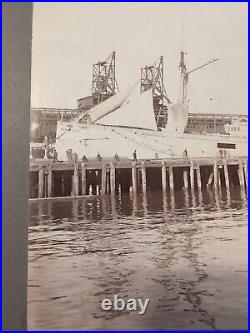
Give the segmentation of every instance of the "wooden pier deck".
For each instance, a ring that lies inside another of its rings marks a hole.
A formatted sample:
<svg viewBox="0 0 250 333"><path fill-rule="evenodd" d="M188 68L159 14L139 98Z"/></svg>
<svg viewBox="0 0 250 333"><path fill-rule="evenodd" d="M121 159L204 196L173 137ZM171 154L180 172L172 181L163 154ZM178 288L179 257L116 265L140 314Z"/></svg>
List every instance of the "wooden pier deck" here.
<svg viewBox="0 0 250 333"><path fill-rule="evenodd" d="M68 161L69 162L58 162L54 163L50 160L45 160L31 161L30 166L30 198L51 198L55 197L80 196L91 194L114 194L120 191L127 192L131 190L135 193L140 192L145 192L152 189L161 189L164 191L173 191L182 187L193 190L205 187L213 187L218 188L225 187L229 192L231 186L241 186L244 191L247 192L248 178L248 157L219 158L203 157L201 158L190 158L143 160L132 161L127 159L118 161L113 160L91 161L85 163Z"/></svg>

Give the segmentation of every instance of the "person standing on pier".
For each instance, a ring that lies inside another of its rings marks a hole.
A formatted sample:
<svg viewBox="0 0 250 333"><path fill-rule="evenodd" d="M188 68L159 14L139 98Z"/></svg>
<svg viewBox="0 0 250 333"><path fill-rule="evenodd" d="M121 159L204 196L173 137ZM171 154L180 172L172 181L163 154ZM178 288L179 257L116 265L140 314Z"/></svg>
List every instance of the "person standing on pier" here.
<svg viewBox="0 0 250 333"><path fill-rule="evenodd" d="M136 150L134 150L133 155L133 161L137 162L135 161L137 161L137 154Z"/></svg>
<svg viewBox="0 0 250 333"><path fill-rule="evenodd" d="M121 160L120 159L119 155L117 153L114 155L114 159L117 161Z"/></svg>
<svg viewBox="0 0 250 333"><path fill-rule="evenodd" d="M59 162L58 158L58 154L56 150L57 149L54 149L53 158L53 163L58 162Z"/></svg>
<svg viewBox="0 0 250 333"><path fill-rule="evenodd" d="M102 155L101 157L100 153L97 154L97 159L99 162L102 161Z"/></svg>
<svg viewBox="0 0 250 333"><path fill-rule="evenodd" d="M88 160L86 156L87 155L83 155L82 160L84 162L88 162Z"/></svg>
<svg viewBox="0 0 250 333"><path fill-rule="evenodd" d="M183 153L183 158L188 158L188 153L186 147Z"/></svg>

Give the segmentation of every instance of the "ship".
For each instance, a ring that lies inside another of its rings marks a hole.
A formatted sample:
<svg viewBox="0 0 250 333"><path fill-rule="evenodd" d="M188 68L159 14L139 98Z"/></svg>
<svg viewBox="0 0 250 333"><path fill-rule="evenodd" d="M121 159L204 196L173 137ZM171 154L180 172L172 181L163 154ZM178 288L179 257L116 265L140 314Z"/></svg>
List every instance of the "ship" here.
<svg viewBox="0 0 250 333"><path fill-rule="evenodd" d="M242 137L237 135L219 134L203 134L185 133L185 128L188 120L189 104L187 89L187 83L192 72L218 60L214 59L203 65L191 71L187 71L184 57L185 53L181 51L179 70L180 68L179 100L175 103L169 102L167 110L167 122L165 128L159 128L154 113L152 94L152 89L140 91L138 81L125 91L116 93L112 96L91 108L72 121L68 122L59 121L57 125L57 131L55 147L60 160L64 161L68 160L68 151L75 153L79 160L84 156L91 159L101 155L103 159L113 159L117 154L120 158L131 159L135 151L138 159L155 159L193 157L232 157L247 156L248 141L246 136Z"/></svg>

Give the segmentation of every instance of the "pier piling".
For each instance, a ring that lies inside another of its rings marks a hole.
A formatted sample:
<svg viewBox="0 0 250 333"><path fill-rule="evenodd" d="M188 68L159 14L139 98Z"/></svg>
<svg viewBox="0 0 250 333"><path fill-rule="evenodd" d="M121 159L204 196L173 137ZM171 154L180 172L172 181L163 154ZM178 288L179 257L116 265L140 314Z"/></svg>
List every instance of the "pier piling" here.
<svg viewBox="0 0 250 333"><path fill-rule="evenodd" d="M190 163L190 183L191 189L193 192L194 188L194 166L192 160Z"/></svg>
<svg viewBox="0 0 250 333"><path fill-rule="evenodd" d="M137 193L137 173L136 162L133 162L132 165L132 184L133 192L136 193Z"/></svg>
<svg viewBox="0 0 250 333"><path fill-rule="evenodd" d="M187 189L188 189L188 174L186 170L183 172L183 176L184 188Z"/></svg>
<svg viewBox="0 0 250 333"><path fill-rule="evenodd" d="M229 180L228 167L227 162L228 161L224 160L224 168L225 184L228 191L230 190L230 185Z"/></svg>
<svg viewBox="0 0 250 333"><path fill-rule="evenodd" d="M239 167L238 171L239 177L239 182L242 189L244 189L245 188L244 175L242 162L243 161L239 160Z"/></svg>
<svg viewBox="0 0 250 333"><path fill-rule="evenodd" d="M201 177L200 166L201 165L197 164L196 169L197 179L197 183L198 189L201 189L202 186L201 181Z"/></svg>
<svg viewBox="0 0 250 333"><path fill-rule="evenodd" d="M49 199L52 195L52 173L51 166L49 166L48 169L47 186L48 184L47 191L47 196Z"/></svg>
<svg viewBox="0 0 250 333"><path fill-rule="evenodd" d="M142 189L143 193L146 193L147 189L146 178L146 168L145 161L143 161L141 167L142 183Z"/></svg>
<svg viewBox="0 0 250 333"><path fill-rule="evenodd" d="M81 193L82 195L86 195L86 167L85 163L82 163L81 166Z"/></svg>
<svg viewBox="0 0 250 333"><path fill-rule="evenodd" d="M75 163L74 168L73 181L72 186L72 190L73 196L78 196L79 194L79 180L78 165L76 164Z"/></svg>
<svg viewBox="0 0 250 333"><path fill-rule="evenodd" d="M111 194L114 194L115 192L116 183L115 176L115 166L113 162L110 162L110 186Z"/></svg>
<svg viewBox="0 0 250 333"><path fill-rule="evenodd" d="M248 165L247 160L244 160L244 170L245 176L246 190L248 187Z"/></svg>
<svg viewBox="0 0 250 333"><path fill-rule="evenodd" d="M171 164L168 169L169 171L169 180L170 190L173 191L174 191L174 178L173 171L173 167Z"/></svg>
<svg viewBox="0 0 250 333"><path fill-rule="evenodd" d="M106 166L104 163L102 166L102 172L101 187L101 194L106 194L106 187L107 173Z"/></svg>
<svg viewBox="0 0 250 333"><path fill-rule="evenodd" d="M215 160L213 166L214 182L214 186L216 190L218 187L218 171L217 160Z"/></svg>
<svg viewBox="0 0 250 333"><path fill-rule="evenodd" d="M39 176L38 187L39 187L38 190L38 196L39 198L43 198L44 190L44 171L42 166L40 166L39 169L39 174L38 178Z"/></svg>
<svg viewBox="0 0 250 333"><path fill-rule="evenodd" d="M166 193L167 185L166 170L166 165L165 161L162 161L162 187L163 193Z"/></svg>

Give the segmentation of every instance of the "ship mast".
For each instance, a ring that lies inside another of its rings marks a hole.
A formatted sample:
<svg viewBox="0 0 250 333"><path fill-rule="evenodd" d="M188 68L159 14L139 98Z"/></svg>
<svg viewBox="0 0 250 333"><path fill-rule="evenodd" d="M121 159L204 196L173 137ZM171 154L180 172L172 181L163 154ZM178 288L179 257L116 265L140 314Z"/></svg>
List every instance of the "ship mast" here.
<svg viewBox="0 0 250 333"><path fill-rule="evenodd" d="M180 69L180 76L181 74L180 81L180 102L183 103L184 103L186 95L187 78L186 67L184 59L184 51L181 51L180 55L181 55L179 67Z"/></svg>
<svg viewBox="0 0 250 333"><path fill-rule="evenodd" d="M187 85L189 74L190 74L202 68L219 60L218 58L213 59L204 64L193 69L188 72L187 71L184 59L184 51L181 51L181 55L179 67L181 76L180 77L180 102L183 103L184 103L186 98L187 92Z"/></svg>

